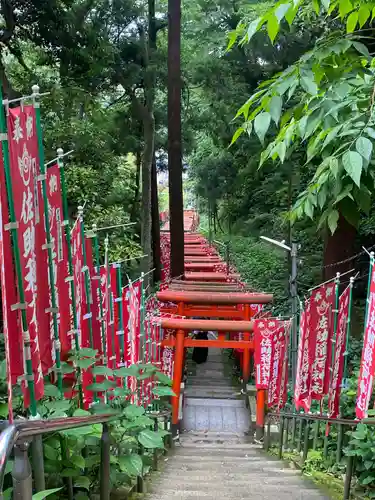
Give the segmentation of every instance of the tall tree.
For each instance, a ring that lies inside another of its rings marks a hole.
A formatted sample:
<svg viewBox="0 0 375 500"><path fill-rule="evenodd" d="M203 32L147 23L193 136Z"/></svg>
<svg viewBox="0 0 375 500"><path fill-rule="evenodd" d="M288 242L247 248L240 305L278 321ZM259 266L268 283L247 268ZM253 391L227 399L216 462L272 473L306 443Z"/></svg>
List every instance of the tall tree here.
<svg viewBox="0 0 375 500"><path fill-rule="evenodd" d="M181 0L168 0L168 18L169 22L168 35L168 158L169 180L169 204L171 251L171 276L176 277L184 274L184 241L183 208L182 169L182 149L181 126L181 14Z"/></svg>

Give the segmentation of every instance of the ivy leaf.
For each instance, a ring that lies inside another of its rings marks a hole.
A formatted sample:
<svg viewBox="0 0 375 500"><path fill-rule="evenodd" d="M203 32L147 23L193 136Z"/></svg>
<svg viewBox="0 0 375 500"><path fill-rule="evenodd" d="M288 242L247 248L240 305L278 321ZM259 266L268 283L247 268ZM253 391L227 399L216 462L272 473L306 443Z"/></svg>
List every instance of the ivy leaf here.
<svg viewBox="0 0 375 500"><path fill-rule="evenodd" d="M359 187L360 185L360 181L362 170L363 164L363 160L361 156L358 152L352 151L348 151L343 155L342 160L344 168L348 174Z"/></svg>
<svg viewBox="0 0 375 500"><path fill-rule="evenodd" d="M281 97L276 95L271 98L269 105L270 114L276 125L277 125L280 119L282 108L283 101Z"/></svg>
<svg viewBox="0 0 375 500"><path fill-rule="evenodd" d="M82 488L87 490L90 491L91 483L90 478L86 476L81 476L74 480L74 486L77 488Z"/></svg>
<svg viewBox="0 0 375 500"><path fill-rule="evenodd" d="M279 21L278 20L274 14L272 14L269 18L267 24L267 29L268 35L272 43L274 43L274 41L279 31L280 25Z"/></svg>
<svg viewBox="0 0 375 500"><path fill-rule="evenodd" d="M339 218L339 212L336 210L332 210L329 214L327 220L328 226L331 232L331 234L334 234L335 230L336 230Z"/></svg>
<svg viewBox="0 0 375 500"><path fill-rule="evenodd" d="M55 398L60 396L60 392L58 388L55 386L51 384L44 386L44 396L47 397L53 397Z"/></svg>
<svg viewBox="0 0 375 500"><path fill-rule="evenodd" d="M358 12L352 12L348 18L346 27L347 33L353 33L357 25L358 21Z"/></svg>
<svg viewBox="0 0 375 500"><path fill-rule="evenodd" d="M145 409L141 406L139 406L131 404L132 405L127 406L124 411L123 413L127 418L132 419L136 418L143 415L145 413Z"/></svg>
<svg viewBox="0 0 375 500"><path fill-rule="evenodd" d="M53 489L45 490L37 493L32 496L32 500L42 500L49 496L50 495L56 493L62 489L63 488L55 488Z"/></svg>
<svg viewBox="0 0 375 500"><path fill-rule="evenodd" d="M78 367L85 370L87 369L94 364L95 364L95 359L93 358L82 358L84 359L79 359L75 362L77 367Z"/></svg>
<svg viewBox="0 0 375 500"><path fill-rule="evenodd" d="M141 445L148 449L160 448L164 448L164 444L162 439L161 437L157 432L149 430L145 430L140 432L138 436L138 440Z"/></svg>
<svg viewBox="0 0 375 500"><path fill-rule="evenodd" d="M104 392L112 388L116 387L116 381L104 380L103 382L99 383L95 383L87 385L86 389L89 391L98 392Z"/></svg>
<svg viewBox="0 0 375 500"><path fill-rule="evenodd" d="M157 371L155 374L156 377L158 381L162 383L164 385L172 386L172 380L166 375L162 372Z"/></svg>
<svg viewBox="0 0 375 500"><path fill-rule="evenodd" d="M176 396L176 395L173 390L169 387L161 386L156 386L152 391L154 395L161 396Z"/></svg>
<svg viewBox="0 0 375 500"><path fill-rule="evenodd" d="M142 458L137 454L130 454L132 455L124 456L119 458L119 464L122 471L128 475L132 477L142 476L143 470L143 465Z"/></svg>
<svg viewBox="0 0 375 500"><path fill-rule="evenodd" d="M119 369L114 372L117 377L121 377L134 376L138 375L139 371L137 365L133 365L129 367L123 367Z"/></svg>
<svg viewBox="0 0 375 500"><path fill-rule="evenodd" d="M254 129L261 143L264 144L264 139L267 132L269 128L271 120L271 115L267 112L263 112L259 114L255 117L254 124Z"/></svg>
<svg viewBox="0 0 375 500"><path fill-rule="evenodd" d="M113 370L108 367L104 366L94 366L92 370L93 375L101 375L112 376L113 374Z"/></svg>
<svg viewBox="0 0 375 500"><path fill-rule="evenodd" d="M364 137L359 137L356 142L356 148L358 153L362 156L368 161L370 161L372 155L373 147L372 143L368 138Z"/></svg>

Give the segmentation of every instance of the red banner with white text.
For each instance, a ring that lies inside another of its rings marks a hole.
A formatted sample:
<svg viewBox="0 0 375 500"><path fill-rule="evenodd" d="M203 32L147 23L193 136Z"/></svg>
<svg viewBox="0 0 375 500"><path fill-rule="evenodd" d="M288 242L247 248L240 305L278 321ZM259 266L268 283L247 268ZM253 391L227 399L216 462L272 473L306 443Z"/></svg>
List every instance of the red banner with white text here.
<svg viewBox="0 0 375 500"><path fill-rule="evenodd" d="M56 301L59 312L59 336L61 344L61 350L62 358L65 359L68 353L74 345L74 339L68 334L73 328L70 322L70 288L69 284L66 280L69 274L68 269L68 250L66 238L64 232L64 227L63 206L61 194L61 183L59 165L55 164L47 169L47 193L49 209L49 216L52 250L54 277L55 282L54 284ZM51 328L53 331L53 325L51 322Z"/></svg>
<svg viewBox="0 0 375 500"><path fill-rule="evenodd" d="M10 157L10 166L15 214L18 225L18 244L20 251L20 261L25 300L27 320L31 346L31 357L35 388L35 396L38 401L43 396L44 390L44 385L40 355L38 331L38 305L37 260L36 235L36 225L39 220L38 189L38 149L37 138L35 134L35 116L34 109L28 105L21 108L9 109L8 122L9 151ZM23 382L25 407L29 405L29 394ZM39 288L48 288L44 282Z"/></svg>
<svg viewBox="0 0 375 500"><path fill-rule="evenodd" d="M256 385L257 389L268 389L270 381L271 365L271 360L273 352L275 334L281 329L281 322L275 319L263 320L254 320L254 333L255 351L254 355L256 375Z"/></svg>
<svg viewBox="0 0 375 500"><path fill-rule="evenodd" d="M339 298L339 308L337 324L337 329L335 347L331 381L329 390L328 409L328 414L329 418L337 418L340 413L340 406L339 404L343 378L344 361L345 357L348 320L349 312L350 286L348 286Z"/></svg>
<svg viewBox="0 0 375 500"><path fill-rule="evenodd" d="M369 403L372 393L375 368L375 266L373 266L371 273L370 289L368 292L368 305L363 346L362 353L358 386L356 409L356 418L361 419L368 417L368 409Z"/></svg>

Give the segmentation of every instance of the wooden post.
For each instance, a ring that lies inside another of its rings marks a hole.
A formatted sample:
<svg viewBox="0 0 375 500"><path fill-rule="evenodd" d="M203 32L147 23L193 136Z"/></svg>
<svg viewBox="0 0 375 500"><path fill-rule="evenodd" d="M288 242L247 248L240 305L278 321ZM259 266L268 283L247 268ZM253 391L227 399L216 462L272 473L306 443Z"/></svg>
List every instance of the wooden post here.
<svg viewBox="0 0 375 500"><path fill-rule="evenodd" d="M172 388L175 395L172 398L172 429L173 433L177 433L179 420L178 422L180 389L182 378L183 367L184 351L184 341L185 335L183 330L177 330L176 335L175 353L174 360L174 368L173 383Z"/></svg>
<svg viewBox="0 0 375 500"><path fill-rule="evenodd" d="M266 391L263 389L257 389L256 408L256 439L258 440L262 439L264 434L265 412L265 401Z"/></svg>

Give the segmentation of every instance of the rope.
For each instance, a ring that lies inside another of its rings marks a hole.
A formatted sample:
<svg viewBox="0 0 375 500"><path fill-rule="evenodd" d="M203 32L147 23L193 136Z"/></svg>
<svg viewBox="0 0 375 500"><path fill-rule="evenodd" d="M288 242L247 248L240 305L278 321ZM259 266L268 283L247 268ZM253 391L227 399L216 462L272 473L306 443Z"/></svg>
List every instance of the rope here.
<svg viewBox="0 0 375 500"><path fill-rule="evenodd" d="M324 269L337 266L353 260L365 254L368 254L370 250L374 249L375 248L375 244L373 245L367 249L365 249L362 251L346 259L330 264L323 266L323 270Z"/></svg>

